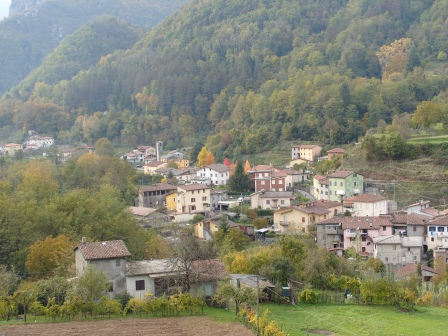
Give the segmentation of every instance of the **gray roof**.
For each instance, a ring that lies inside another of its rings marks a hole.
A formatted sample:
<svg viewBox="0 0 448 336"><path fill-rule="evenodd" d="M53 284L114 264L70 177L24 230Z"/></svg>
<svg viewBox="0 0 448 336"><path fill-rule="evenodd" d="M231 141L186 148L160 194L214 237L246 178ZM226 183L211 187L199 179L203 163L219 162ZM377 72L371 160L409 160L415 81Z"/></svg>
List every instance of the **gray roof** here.
<svg viewBox="0 0 448 336"><path fill-rule="evenodd" d="M172 274L180 272L181 270L180 264L174 260L168 259L156 259L152 260L148 260L128 262L126 265L126 276L149 275L160 275L158 276L167 275L168 273Z"/></svg>
<svg viewBox="0 0 448 336"><path fill-rule="evenodd" d="M229 167L223 164L211 164L204 167L205 168L209 168L218 172L229 172Z"/></svg>
<svg viewBox="0 0 448 336"><path fill-rule="evenodd" d="M265 192L263 193L259 193L260 198L276 198L274 197L283 198L292 197L294 193L290 192ZM256 193L251 195L256 195Z"/></svg>

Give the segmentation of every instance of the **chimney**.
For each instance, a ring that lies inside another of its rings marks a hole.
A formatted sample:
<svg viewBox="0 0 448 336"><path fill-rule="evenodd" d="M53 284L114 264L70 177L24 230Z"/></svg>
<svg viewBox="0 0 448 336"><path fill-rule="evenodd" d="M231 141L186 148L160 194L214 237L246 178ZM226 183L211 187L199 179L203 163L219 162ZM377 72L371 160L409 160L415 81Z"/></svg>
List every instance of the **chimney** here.
<svg viewBox="0 0 448 336"><path fill-rule="evenodd" d="M87 240L86 237L82 237L82 244L86 244Z"/></svg>

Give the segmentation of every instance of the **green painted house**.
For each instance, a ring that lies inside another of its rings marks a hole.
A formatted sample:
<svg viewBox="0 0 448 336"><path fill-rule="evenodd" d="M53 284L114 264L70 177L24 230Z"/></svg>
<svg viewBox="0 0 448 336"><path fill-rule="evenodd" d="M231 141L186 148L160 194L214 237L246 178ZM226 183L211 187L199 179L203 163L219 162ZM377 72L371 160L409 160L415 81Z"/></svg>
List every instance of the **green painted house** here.
<svg viewBox="0 0 448 336"><path fill-rule="evenodd" d="M354 196L359 195L364 193L364 178L363 176L352 171L337 171L333 173L328 175L327 174L329 196L329 200L334 201L340 201L345 198Z"/></svg>

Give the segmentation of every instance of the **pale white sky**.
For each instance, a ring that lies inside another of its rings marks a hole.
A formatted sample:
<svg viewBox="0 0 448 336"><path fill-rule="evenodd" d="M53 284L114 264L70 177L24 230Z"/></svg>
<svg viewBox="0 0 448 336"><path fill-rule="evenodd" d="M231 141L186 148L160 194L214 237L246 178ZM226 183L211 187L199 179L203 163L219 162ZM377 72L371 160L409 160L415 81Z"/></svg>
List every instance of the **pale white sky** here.
<svg viewBox="0 0 448 336"><path fill-rule="evenodd" d="M4 17L8 16L10 3L10 0L0 0L0 19L1 21Z"/></svg>

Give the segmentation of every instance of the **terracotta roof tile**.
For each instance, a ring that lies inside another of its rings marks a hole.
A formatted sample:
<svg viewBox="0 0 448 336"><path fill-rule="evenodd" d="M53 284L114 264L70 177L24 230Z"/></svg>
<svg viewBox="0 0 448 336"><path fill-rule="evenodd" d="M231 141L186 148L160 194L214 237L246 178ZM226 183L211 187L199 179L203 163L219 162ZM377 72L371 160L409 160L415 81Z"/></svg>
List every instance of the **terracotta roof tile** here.
<svg viewBox="0 0 448 336"><path fill-rule="evenodd" d="M82 243L77 245L73 250L79 249L81 252L85 260L109 259L127 257L132 256L122 240L112 240L114 241L96 242Z"/></svg>
<svg viewBox="0 0 448 336"><path fill-rule="evenodd" d="M337 171L333 173L328 175L327 177L330 178L345 178L349 176L355 172L352 171Z"/></svg>
<svg viewBox="0 0 448 336"><path fill-rule="evenodd" d="M383 216L357 216L351 217L334 217L317 223L318 225L331 224L337 224L341 223L343 229L349 229L347 228L354 229L358 228L361 229L378 229L383 226L391 226L393 225L389 217Z"/></svg>

